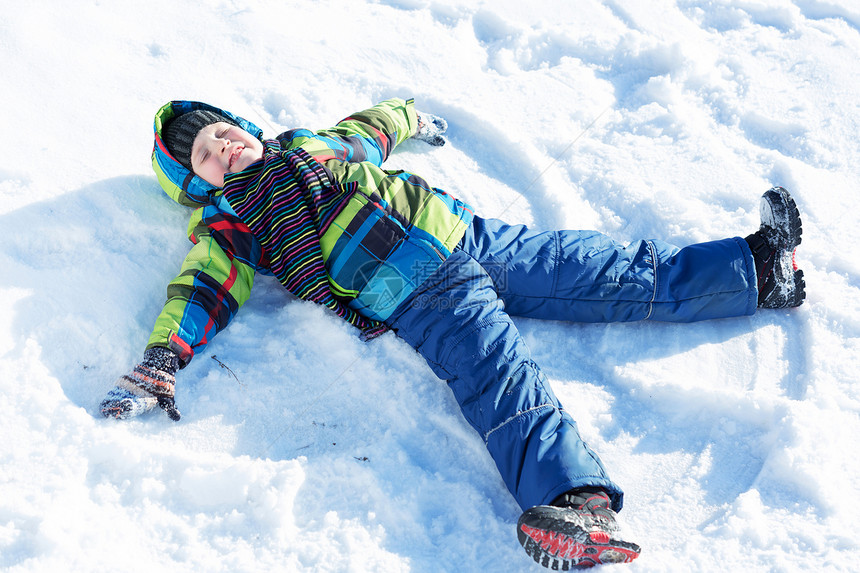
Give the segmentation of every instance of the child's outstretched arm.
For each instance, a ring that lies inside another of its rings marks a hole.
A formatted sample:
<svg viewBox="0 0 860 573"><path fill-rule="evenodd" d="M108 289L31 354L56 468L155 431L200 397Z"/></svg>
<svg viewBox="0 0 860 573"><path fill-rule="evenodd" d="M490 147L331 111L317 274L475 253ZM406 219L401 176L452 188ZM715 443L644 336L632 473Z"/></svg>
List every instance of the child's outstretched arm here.
<svg viewBox="0 0 860 573"><path fill-rule="evenodd" d="M213 221L211 216L203 221L205 209L201 207L192 218L190 237L195 244L183 262L179 275L168 284L167 300L157 319L142 360L129 374L122 376L100 405L101 412L105 417L129 418L139 415L159 406L174 420L179 420L179 413L173 402L176 372L187 364L215 335L226 327L249 296L261 254L237 244L243 235L240 222L222 214L213 214L223 220ZM233 241L229 250L220 246L225 241ZM231 257L227 251L238 253Z"/></svg>
<svg viewBox="0 0 860 573"><path fill-rule="evenodd" d="M225 328L248 298L254 281L255 271L260 265L262 253L245 253L242 245L233 244L225 250L218 242L242 237L243 233L229 227L243 224L220 215L225 220L220 223L208 219L204 221L194 216L189 226L193 228L190 237L195 244L183 262L179 275L169 283L167 290L167 300L155 323L147 348L158 346L166 347L176 352L183 366L219 332Z"/></svg>
<svg viewBox="0 0 860 573"><path fill-rule="evenodd" d="M290 130L278 137L285 148L301 147L322 163L332 159L351 162L370 162L380 167L396 146L412 136L434 145L443 145L445 140L440 136L448 126L441 118L416 111L412 99L406 100L394 98L382 102L368 109L352 114L331 128L314 132L304 129Z"/></svg>

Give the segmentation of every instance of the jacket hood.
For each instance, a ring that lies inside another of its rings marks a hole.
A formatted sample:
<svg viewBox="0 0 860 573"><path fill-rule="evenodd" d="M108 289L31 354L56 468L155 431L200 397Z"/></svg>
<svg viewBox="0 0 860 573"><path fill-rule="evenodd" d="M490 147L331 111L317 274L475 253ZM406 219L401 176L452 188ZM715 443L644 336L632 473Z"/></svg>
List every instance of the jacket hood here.
<svg viewBox="0 0 860 573"><path fill-rule="evenodd" d="M209 204L211 196L217 193L221 190L195 175L173 157L168 150L162 138L162 129L174 118L197 109L212 111L231 118L245 130L262 141L262 130L251 122L227 111L202 102L177 100L166 103L158 110L154 119L154 142L152 156L152 165L162 189L174 200L183 206L197 207Z"/></svg>

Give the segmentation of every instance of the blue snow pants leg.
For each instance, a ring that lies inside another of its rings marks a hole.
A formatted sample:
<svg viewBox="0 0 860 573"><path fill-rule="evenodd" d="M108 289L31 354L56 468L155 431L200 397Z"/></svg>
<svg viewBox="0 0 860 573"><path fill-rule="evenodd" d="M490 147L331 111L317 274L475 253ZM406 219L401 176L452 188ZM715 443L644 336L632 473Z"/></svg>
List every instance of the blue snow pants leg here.
<svg viewBox="0 0 860 573"><path fill-rule="evenodd" d="M691 245L682 249L658 240L641 240L624 247L596 231L533 231L522 225L509 225L497 220L476 218L461 243L463 249L477 260L493 278L499 295L510 315L578 322L606 322L648 320L685 322L754 314L756 309L758 293L755 268L751 252L746 242L739 237Z"/></svg>
<svg viewBox="0 0 860 573"><path fill-rule="evenodd" d="M427 279L411 297L402 303L387 322L392 329L423 356L439 378L447 381L466 419L483 439L508 489L523 509L548 503L561 494L577 487L598 486L607 490L617 511L622 505L622 490L612 482L598 457L581 439L574 421L561 407L542 372L531 359L529 351L497 295L492 279L475 259L458 247L434 275Z"/></svg>

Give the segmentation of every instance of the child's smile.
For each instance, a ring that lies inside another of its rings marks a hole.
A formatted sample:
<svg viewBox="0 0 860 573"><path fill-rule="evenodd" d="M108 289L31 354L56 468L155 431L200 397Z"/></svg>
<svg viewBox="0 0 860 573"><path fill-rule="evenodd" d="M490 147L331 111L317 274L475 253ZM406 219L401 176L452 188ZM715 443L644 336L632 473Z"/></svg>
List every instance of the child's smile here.
<svg viewBox="0 0 860 573"><path fill-rule="evenodd" d="M229 160L228 165L228 169L232 168L234 164L241 155L245 148L244 145L239 144L231 154Z"/></svg>

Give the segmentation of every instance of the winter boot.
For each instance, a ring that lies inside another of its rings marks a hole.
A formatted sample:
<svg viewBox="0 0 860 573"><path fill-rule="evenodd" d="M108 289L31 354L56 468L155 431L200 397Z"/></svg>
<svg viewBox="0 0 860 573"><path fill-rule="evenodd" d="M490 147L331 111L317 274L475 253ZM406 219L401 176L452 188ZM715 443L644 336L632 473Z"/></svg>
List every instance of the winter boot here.
<svg viewBox="0 0 860 573"><path fill-rule="evenodd" d="M758 292L758 307L763 308L784 308L800 306L805 298L805 283L802 270L798 270L794 258L795 250L801 242L802 225L798 208L789 193L781 187L775 187L764 193L760 204L761 226L759 231L745 238L753 254L757 274Z"/></svg>
<svg viewBox="0 0 860 573"><path fill-rule="evenodd" d="M536 506L524 512L518 520L518 540L528 554L539 564L549 569L563 571L588 568L602 564L631 562L640 554L639 545L619 539L619 528L607 494L596 487L571 491L558 497L549 506Z"/></svg>

